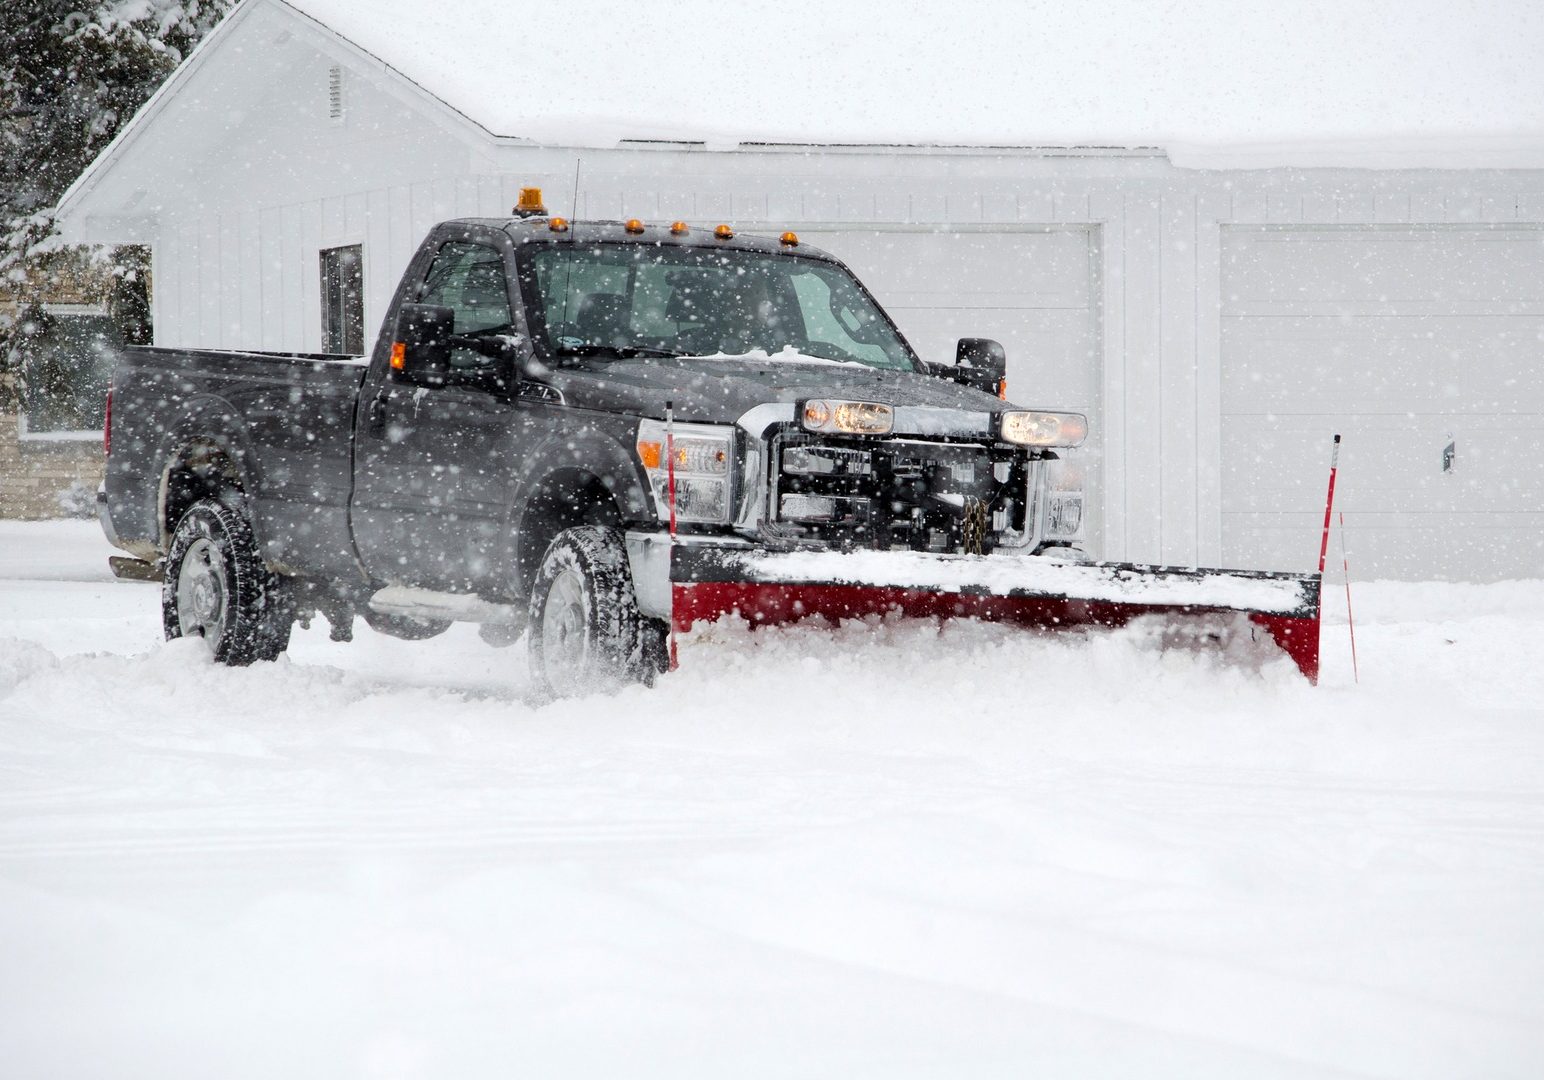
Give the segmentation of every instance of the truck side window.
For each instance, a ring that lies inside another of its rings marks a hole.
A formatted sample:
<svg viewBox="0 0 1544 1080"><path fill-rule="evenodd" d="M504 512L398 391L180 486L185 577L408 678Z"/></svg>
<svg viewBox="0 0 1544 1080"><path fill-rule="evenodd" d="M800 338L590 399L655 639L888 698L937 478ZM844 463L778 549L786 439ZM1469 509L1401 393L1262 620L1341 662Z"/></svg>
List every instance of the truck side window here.
<svg viewBox="0 0 1544 1080"><path fill-rule="evenodd" d="M449 307L455 312L455 333L462 335L495 332L509 328L512 321L503 257L495 247L473 242L451 241L441 247L427 273L420 294L420 303ZM456 348L451 353L452 371L469 374L497 369L497 361L470 349Z"/></svg>

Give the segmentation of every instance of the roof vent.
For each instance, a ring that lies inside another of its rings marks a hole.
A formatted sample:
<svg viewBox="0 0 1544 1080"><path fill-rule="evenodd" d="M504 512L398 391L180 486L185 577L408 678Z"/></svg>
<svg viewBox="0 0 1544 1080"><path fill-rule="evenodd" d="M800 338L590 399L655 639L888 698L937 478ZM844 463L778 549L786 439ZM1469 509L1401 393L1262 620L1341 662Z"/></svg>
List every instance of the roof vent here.
<svg viewBox="0 0 1544 1080"><path fill-rule="evenodd" d="M329 117L332 121L341 122L344 115L344 86L343 69L339 66L334 65L328 69L328 99Z"/></svg>

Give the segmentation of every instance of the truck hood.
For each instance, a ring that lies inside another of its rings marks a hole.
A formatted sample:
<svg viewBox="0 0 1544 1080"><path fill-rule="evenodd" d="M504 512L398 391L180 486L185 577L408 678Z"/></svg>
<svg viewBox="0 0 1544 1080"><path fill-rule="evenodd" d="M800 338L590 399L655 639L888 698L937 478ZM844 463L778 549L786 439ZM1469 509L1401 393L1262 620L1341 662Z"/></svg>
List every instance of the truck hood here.
<svg viewBox="0 0 1544 1080"><path fill-rule="evenodd" d="M900 407L933 407L988 412L1002 409L1005 404L993 395L932 376L808 358L783 357L705 357L587 360L581 365L554 370L552 383L573 407L663 419L666 403L673 401L676 419L683 422L731 423L753 407L768 403L789 403L816 397L878 402Z"/></svg>

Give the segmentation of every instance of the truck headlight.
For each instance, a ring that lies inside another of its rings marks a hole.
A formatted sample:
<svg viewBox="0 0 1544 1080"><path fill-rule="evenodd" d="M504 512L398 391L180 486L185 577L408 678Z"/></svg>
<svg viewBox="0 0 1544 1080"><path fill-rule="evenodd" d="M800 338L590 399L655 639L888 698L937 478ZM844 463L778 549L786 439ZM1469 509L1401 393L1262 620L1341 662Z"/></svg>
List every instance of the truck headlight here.
<svg viewBox="0 0 1544 1080"><path fill-rule="evenodd" d="M732 516L731 484L735 429L716 425L675 423L673 435L676 516L679 521L728 523ZM664 422L646 419L640 422L635 450L653 488L658 516L661 521L669 521L669 464L666 458L668 439Z"/></svg>
<svg viewBox="0 0 1544 1080"><path fill-rule="evenodd" d="M807 431L858 434L886 434L892 430L894 419L893 408L887 404L867 402L824 400L817 399L805 402L801 411L803 426Z"/></svg>
<svg viewBox="0 0 1544 1080"><path fill-rule="evenodd" d="M1084 469L1078 464L1060 459L1045 462L1045 538L1072 541L1082 539L1084 520Z"/></svg>
<svg viewBox="0 0 1544 1080"><path fill-rule="evenodd" d="M1055 447L1076 447L1087 438L1087 418L1079 414L1032 411L1011 411L1000 414L1000 435L1003 441L1026 446Z"/></svg>

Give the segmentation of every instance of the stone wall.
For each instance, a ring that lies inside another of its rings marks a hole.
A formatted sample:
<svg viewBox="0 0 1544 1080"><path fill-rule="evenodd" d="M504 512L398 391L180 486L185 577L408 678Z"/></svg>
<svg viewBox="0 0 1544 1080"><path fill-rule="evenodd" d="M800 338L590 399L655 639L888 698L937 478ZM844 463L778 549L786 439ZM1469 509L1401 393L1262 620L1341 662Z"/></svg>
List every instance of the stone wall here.
<svg viewBox="0 0 1544 1080"><path fill-rule="evenodd" d="M101 438L73 439L24 438L20 435L18 382L16 372L0 370L0 519L40 519L95 515L95 493L104 473ZM68 248L34 259L25 278L0 282L0 326L9 326L20 314L26 296L47 304L97 305L114 311L115 265L85 248ZM145 274L148 260L148 252L135 248L116 251L117 263ZM0 354L0 369L6 367Z"/></svg>
<svg viewBox="0 0 1544 1080"><path fill-rule="evenodd" d="M42 519L75 516L93 516L95 492L103 476L103 452L100 440L65 440L23 439L19 437L17 413L13 409L0 410L0 518Z"/></svg>

